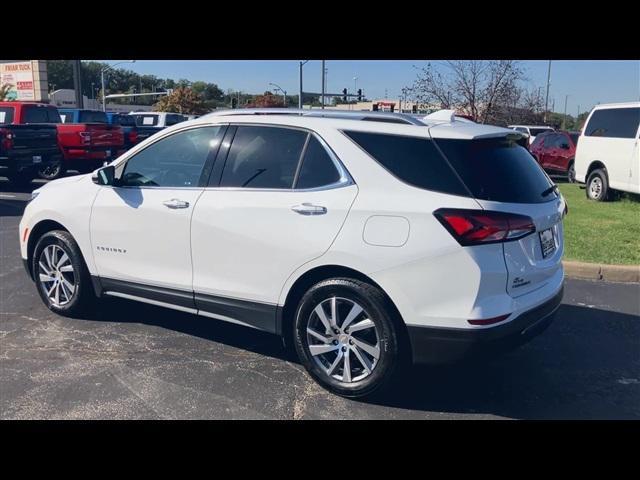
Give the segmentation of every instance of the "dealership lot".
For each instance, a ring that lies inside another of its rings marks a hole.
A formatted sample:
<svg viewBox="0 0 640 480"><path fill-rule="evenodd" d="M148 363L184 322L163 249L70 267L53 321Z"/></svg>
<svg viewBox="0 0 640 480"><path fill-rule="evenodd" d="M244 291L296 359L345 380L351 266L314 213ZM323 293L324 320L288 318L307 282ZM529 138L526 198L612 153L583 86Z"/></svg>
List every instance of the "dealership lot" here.
<svg viewBox="0 0 640 480"><path fill-rule="evenodd" d="M554 324L542 335L515 352L487 362L438 369L416 368L407 373L410 378L398 390L369 403L352 401L324 392L282 348L278 338L253 330L147 305L113 299L100 303L98 311L83 320L59 317L45 308L24 271L19 255L17 226L29 192L16 192L0 177L0 417L4 419L25 418L78 419L82 418L341 419L403 419L510 418L533 419L597 418L602 419L640 418L640 309L638 284L612 284L567 280L564 300Z"/></svg>

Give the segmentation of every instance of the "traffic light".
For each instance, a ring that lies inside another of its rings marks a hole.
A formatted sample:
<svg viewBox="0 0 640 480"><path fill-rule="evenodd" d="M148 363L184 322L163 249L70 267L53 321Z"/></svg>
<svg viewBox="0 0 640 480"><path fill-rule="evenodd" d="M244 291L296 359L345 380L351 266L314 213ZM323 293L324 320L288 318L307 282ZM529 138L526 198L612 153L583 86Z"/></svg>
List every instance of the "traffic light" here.
<svg viewBox="0 0 640 480"><path fill-rule="evenodd" d="M343 101L346 102L347 102L347 88L344 88L343 91Z"/></svg>
<svg viewBox="0 0 640 480"><path fill-rule="evenodd" d="M362 101L362 89L358 89L357 93L358 95L358 100L359 102Z"/></svg>
<svg viewBox="0 0 640 480"><path fill-rule="evenodd" d="M232 109L236 109L237 107L237 98L235 97L233 97L231 101L231 107Z"/></svg>

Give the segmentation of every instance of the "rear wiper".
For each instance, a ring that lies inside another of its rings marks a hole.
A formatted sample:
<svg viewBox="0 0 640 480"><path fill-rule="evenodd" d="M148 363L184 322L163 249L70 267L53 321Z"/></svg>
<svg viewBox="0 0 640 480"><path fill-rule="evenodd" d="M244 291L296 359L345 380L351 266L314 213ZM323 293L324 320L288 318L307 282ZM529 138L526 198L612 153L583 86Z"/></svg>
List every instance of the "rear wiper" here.
<svg viewBox="0 0 640 480"><path fill-rule="evenodd" d="M558 188L556 184L555 184L550 187L542 192L542 197L546 197L547 196L551 193L557 190Z"/></svg>

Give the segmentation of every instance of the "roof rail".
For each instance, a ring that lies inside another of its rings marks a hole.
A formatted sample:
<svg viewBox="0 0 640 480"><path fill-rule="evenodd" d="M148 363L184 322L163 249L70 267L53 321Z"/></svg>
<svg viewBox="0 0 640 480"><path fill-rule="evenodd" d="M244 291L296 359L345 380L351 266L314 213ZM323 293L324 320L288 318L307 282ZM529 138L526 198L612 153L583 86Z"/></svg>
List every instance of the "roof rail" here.
<svg viewBox="0 0 640 480"><path fill-rule="evenodd" d="M408 114L400 113L368 111L349 111L326 109L317 109L319 110L305 109L275 108L258 108L254 109L238 109L215 111L199 118L215 116L254 115L291 115L332 118L339 118L366 121L373 121L395 123L400 123L421 126L427 126L425 122Z"/></svg>

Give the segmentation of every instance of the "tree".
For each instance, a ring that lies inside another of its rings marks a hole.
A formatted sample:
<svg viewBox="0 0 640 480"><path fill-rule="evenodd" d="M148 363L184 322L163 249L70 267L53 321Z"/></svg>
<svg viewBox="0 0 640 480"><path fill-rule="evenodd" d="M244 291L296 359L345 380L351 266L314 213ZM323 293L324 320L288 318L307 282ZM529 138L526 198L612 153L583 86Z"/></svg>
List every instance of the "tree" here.
<svg viewBox="0 0 640 480"><path fill-rule="evenodd" d="M517 85L523 80L523 74L518 62L510 60L473 61L448 61L444 63L445 70L437 69L430 63L419 71L418 75L410 91L421 108L431 108L456 109L461 113L469 115L481 123L505 123L505 113L509 108L518 107L517 102L522 95Z"/></svg>
<svg viewBox="0 0 640 480"><path fill-rule="evenodd" d="M262 95L258 95L254 98L252 102L246 105L247 108L276 108L283 107L283 98L279 95L274 95L271 91L267 91Z"/></svg>
<svg viewBox="0 0 640 480"><path fill-rule="evenodd" d="M201 96L188 87L178 87L169 95L161 97L154 107L156 111L175 112L185 114L191 114L200 115L208 112Z"/></svg>

